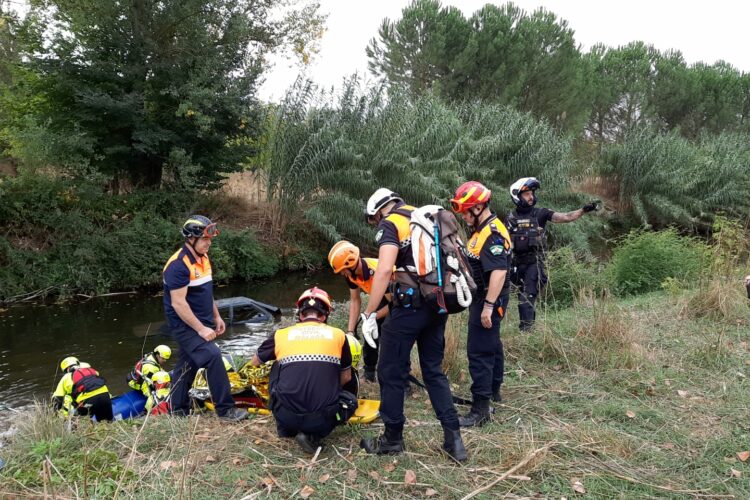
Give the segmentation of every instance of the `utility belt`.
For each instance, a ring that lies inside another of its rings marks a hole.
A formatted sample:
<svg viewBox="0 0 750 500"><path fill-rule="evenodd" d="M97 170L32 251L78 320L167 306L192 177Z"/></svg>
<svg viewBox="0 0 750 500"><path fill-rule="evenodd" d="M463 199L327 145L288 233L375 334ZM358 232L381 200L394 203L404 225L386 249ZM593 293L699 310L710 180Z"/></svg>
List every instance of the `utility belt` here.
<svg viewBox="0 0 750 500"><path fill-rule="evenodd" d="M395 274L395 279L390 285L389 290L392 296L391 302L394 306L399 307L417 309L421 307L423 303L423 299L418 282L410 273L403 271L397 271Z"/></svg>

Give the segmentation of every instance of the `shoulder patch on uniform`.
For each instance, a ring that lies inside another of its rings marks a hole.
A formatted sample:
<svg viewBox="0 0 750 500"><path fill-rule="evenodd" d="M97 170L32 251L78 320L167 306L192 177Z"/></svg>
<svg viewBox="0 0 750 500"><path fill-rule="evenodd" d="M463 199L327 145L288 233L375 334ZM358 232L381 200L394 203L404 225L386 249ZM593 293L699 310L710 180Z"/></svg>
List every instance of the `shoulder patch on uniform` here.
<svg viewBox="0 0 750 500"><path fill-rule="evenodd" d="M384 231L385 230L381 229L377 232L375 239L376 242L379 242L382 237L384 233Z"/></svg>
<svg viewBox="0 0 750 500"><path fill-rule="evenodd" d="M492 245L489 249L490 253L493 255L499 255L503 253L504 251L504 246L500 245Z"/></svg>

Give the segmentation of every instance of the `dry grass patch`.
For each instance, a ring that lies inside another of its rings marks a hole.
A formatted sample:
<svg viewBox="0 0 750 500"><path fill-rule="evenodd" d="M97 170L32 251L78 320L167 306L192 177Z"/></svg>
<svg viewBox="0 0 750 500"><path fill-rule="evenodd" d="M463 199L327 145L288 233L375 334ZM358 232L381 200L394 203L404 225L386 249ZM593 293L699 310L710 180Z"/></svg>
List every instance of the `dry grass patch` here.
<svg viewBox="0 0 750 500"><path fill-rule="evenodd" d="M680 317L687 319L695 319L702 318L729 323L747 323L750 315L744 288L738 285L738 279L728 279L717 276L702 283L697 290L684 295L679 299Z"/></svg>
<svg viewBox="0 0 750 500"><path fill-rule="evenodd" d="M639 339L636 322L631 319L624 310L608 300L599 300L593 308L593 317L579 319L577 328L576 339L579 362L590 369L617 368L637 369L642 361L638 353L641 350L637 343Z"/></svg>

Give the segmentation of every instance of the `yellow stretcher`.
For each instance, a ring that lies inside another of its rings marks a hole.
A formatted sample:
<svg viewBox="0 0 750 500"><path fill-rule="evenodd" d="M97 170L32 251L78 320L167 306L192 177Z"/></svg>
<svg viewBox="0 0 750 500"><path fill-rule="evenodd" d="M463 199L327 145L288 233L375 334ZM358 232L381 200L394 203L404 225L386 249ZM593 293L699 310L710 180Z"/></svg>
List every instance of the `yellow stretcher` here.
<svg viewBox="0 0 750 500"><path fill-rule="evenodd" d="M236 372L228 373L232 393L238 407L247 407L248 412L260 415L270 415L271 411L267 407L269 397L268 386L271 364L269 363L256 367L249 362ZM379 418L380 400L358 399L358 408L353 416L349 419L348 424L368 424ZM207 382L200 371L193 384L191 394L199 399L203 399L205 407L214 412L214 406L209 397Z"/></svg>
<svg viewBox="0 0 750 500"><path fill-rule="evenodd" d="M358 399L358 407L354 415L346 422L350 424L364 425L374 422L379 416L380 401L376 400ZM271 411L267 408L253 407L248 407L247 410L250 413L260 415L271 415ZM212 402L206 400L205 407L214 412L214 406Z"/></svg>

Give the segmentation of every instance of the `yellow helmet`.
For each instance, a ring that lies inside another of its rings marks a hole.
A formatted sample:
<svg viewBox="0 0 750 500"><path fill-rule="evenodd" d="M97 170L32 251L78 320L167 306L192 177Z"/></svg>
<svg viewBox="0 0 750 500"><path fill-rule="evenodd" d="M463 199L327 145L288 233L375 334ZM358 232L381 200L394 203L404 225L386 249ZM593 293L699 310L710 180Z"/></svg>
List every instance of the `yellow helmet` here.
<svg viewBox="0 0 750 500"><path fill-rule="evenodd" d="M158 345L154 350L153 352L161 357L165 360L166 360L170 359L171 355L171 349L169 346L165 345Z"/></svg>
<svg viewBox="0 0 750 500"><path fill-rule="evenodd" d="M60 366L63 371L66 371L71 367L79 365L79 359L73 356L69 356L69 357L64 358L61 362Z"/></svg>
<svg viewBox="0 0 750 500"><path fill-rule="evenodd" d="M151 378L154 389L158 390L168 388L171 382L171 378L168 372L164 371L157 371Z"/></svg>
<svg viewBox="0 0 750 500"><path fill-rule="evenodd" d="M361 344L357 338L350 334L346 334L347 337L352 359L352 367L355 368L357 367L362 356L363 349Z"/></svg>

